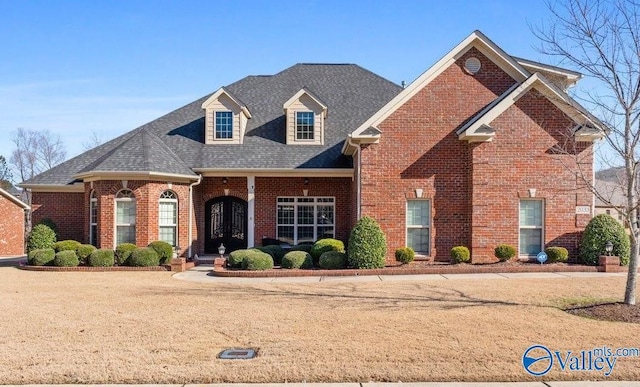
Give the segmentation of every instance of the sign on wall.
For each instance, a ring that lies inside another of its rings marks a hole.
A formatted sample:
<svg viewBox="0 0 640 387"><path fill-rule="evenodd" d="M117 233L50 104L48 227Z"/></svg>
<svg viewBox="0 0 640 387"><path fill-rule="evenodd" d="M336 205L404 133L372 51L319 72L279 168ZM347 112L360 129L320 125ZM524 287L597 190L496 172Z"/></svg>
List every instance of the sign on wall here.
<svg viewBox="0 0 640 387"><path fill-rule="evenodd" d="M576 206L576 214L591 214L591 206Z"/></svg>

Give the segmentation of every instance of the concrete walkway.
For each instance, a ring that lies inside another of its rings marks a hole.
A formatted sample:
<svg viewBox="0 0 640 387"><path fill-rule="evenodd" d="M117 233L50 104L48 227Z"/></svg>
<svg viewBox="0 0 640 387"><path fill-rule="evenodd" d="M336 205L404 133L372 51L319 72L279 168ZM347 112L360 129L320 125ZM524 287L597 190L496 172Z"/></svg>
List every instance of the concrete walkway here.
<svg viewBox="0 0 640 387"><path fill-rule="evenodd" d="M400 382L396 383L377 383L373 382L363 383L258 383L197 384L144 384L128 385L124 384L94 385L85 385L96 387L208 387L575 387L640 387L640 382L622 381L551 381L544 382L484 382L476 383L454 382L432 382L404 383ZM6 387L34 387L38 386L43 387L47 386L56 387L68 386L70 387L79 385L6 385Z"/></svg>
<svg viewBox="0 0 640 387"><path fill-rule="evenodd" d="M626 273L582 272L566 272L550 273L546 272L534 273L485 273L463 274L425 274L403 275L369 275L347 276L322 276L288 277L247 278L237 277L218 277L211 275L213 265L199 265L189 270L172 275L176 279L195 282L216 283L283 283L352 282L409 281L433 281L467 279L500 279L531 278L549 279L580 278L626 277Z"/></svg>

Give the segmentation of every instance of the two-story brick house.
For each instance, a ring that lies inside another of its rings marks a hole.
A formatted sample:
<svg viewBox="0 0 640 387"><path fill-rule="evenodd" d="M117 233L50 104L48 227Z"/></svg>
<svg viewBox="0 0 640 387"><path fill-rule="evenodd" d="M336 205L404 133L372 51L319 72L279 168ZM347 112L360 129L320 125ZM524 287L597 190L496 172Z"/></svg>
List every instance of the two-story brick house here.
<svg viewBox="0 0 640 387"><path fill-rule="evenodd" d="M517 246L522 257L531 256L550 244L567 247L574 255L578 237L592 214L593 196L578 181L573 170L592 171L592 142L603 136L602 125L565 93L581 77L575 72L510 56L477 30L404 89L356 65L298 64L275 75L247 77L51 169L20 185L32 191L34 222L47 217L57 223L61 238L73 238L109 248L126 241L144 245L160 238L180 247L182 255L213 253L222 242L229 249L258 245L264 236L293 244L309 242L328 236L346 240L358 217L368 215L377 219L386 234L390 256L395 248L410 245L424 258L447 260L451 246L468 245L475 263L494 261L492 250L500 242Z"/></svg>

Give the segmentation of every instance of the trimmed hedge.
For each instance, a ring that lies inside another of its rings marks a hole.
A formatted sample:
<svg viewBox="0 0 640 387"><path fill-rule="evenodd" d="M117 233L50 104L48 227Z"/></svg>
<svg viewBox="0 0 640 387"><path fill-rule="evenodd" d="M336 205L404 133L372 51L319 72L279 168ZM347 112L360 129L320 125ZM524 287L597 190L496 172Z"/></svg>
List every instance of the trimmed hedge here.
<svg viewBox="0 0 640 387"><path fill-rule="evenodd" d="M371 217L365 216L360 219L352 230L350 236L348 246L348 262L351 267L360 269L363 268L382 268L385 266L386 246L386 237L375 220Z"/></svg>
<svg viewBox="0 0 640 387"><path fill-rule="evenodd" d="M126 261L128 266L141 267L145 267L158 266L160 263L160 259L157 253L154 249L147 247L146 248L140 247L142 248L137 248L131 253L130 257Z"/></svg>
<svg viewBox="0 0 640 387"><path fill-rule="evenodd" d="M545 252L548 256L548 260L550 263L555 262L567 262L569 254L567 249L563 247L550 247L545 250Z"/></svg>
<svg viewBox="0 0 640 387"><path fill-rule="evenodd" d="M73 240L62 240L64 241L59 241L55 243L53 247L56 252L67 251L73 251L75 252L81 245L81 243L77 241Z"/></svg>
<svg viewBox="0 0 640 387"><path fill-rule="evenodd" d="M395 257L396 261L400 262L403 264L407 264L413 261L415 257L415 252L412 248L408 247L401 247L403 248L398 248L395 252Z"/></svg>
<svg viewBox="0 0 640 387"><path fill-rule="evenodd" d="M612 255L620 257L621 265L628 265L630 257L630 242L629 237L626 233L623 225L610 215L600 214L591 219L584 231L579 249L579 257L581 262L588 265L598 265L598 260L600 255L605 255L605 243L610 240L613 245Z"/></svg>
<svg viewBox="0 0 640 387"><path fill-rule="evenodd" d="M122 243L116 247L115 254L115 259L117 264L121 266L129 264L127 262L130 257L133 251L139 248L135 244L129 243Z"/></svg>
<svg viewBox="0 0 640 387"><path fill-rule="evenodd" d="M51 247L46 249L37 249L29 251L28 256L28 261L27 261L29 265L38 266L42 266L51 265L55 257L55 252Z"/></svg>
<svg viewBox="0 0 640 387"><path fill-rule="evenodd" d="M494 249L494 253L497 258L501 261L506 261L512 258L516 255L516 248L510 245L504 244L498 246Z"/></svg>
<svg viewBox="0 0 640 387"><path fill-rule="evenodd" d="M320 258L323 253L331 251L335 251L345 253L345 248L343 242L339 240L331 238L325 238L317 241L313 244L309 252L313 258L313 262L316 264L318 263Z"/></svg>
<svg viewBox="0 0 640 387"><path fill-rule="evenodd" d="M455 264L457 263L468 262L470 261L470 252L468 248L464 246L457 246L452 248L450 252L451 262Z"/></svg>
<svg viewBox="0 0 640 387"><path fill-rule="evenodd" d="M268 254L263 252L256 249L249 249L244 256L242 262L242 269L254 271L261 270L265 270L272 269L274 265L273 258Z"/></svg>
<svg viewBox="0 0 640 387"><path fill-rule="evenodd" d="M239 249L241 250L236 250L230 253L229 254L227 261L227 266L231 268L241 268L242 266L242 262L247 253L254 249Z"/></svg>
<svg viewBox="0 0 640 387"><path fill-rule="evenodd" d="M282 259L285 255L285 251L281 246L277 245L269 245L265 246L259 247L254 248L270 255L273 259L275 264L279 265L282 261Z"/></svg>
<svg viewBox="0 0 640 387"><path fill-rule="evenodd" d="M115 258L114 251L110 249L95 249L88 258L88 265L92 267L109 267L114 266L115 262Z"/></svg>
<svg viewBox="0 0 640 387"><path fill-rule="evenodd" d="M313 245L309 244L300 244L302 245L297 245L290 248L289 251L303 251L309 253L310 253L311 249L312 249Z"/></svg>
<svg viewBox="0 0 640 387"><path fill-rule="evenodd" d="M79 260L77 255L75 251L71 250L63 250L56 253L53 261L53 265L59 267L74 267L79 265Z"/></svg>
<svg viewBox="0 0 640 387"><path fill-rule="evenodd" d="M42 224L37 224L32 230L29 235L27 242L27 252L34 250L41 249L47 249L52 248L56 242L56 235L52 228L46 225Z"/></svg>
<svg viewBox="0 0 640 387"><path fill-rule="evenodd" d="M346 254L336 251L329 251L324 253L320 256L319 263L319 267L326 269L342 269L346 268L347 264L347 259Z"/></svg>
<svg viewBox="0 0 640 387"><path fill-rule="evenodd" d="M146 247L152 248L158 255L160 264L170 264L172 259L173 251L173 247L168 243L164 241L153 241Z"/></svg>
<svg viewBox="0 0 640 387"><path fill-rule="evenodd" d="M288 251L284 256L281 263L281 267L287 269L307 269L313 267L313 263L312 256L308 252L302 251Z"/></svg>
<svg viewBox="0 0 640 387"><path fill-rule="evenodd" d="M77 248L76 252L81 263L86 263L88 258L93 252L97 250L95 246L88 244L82 244Z"/></svg>

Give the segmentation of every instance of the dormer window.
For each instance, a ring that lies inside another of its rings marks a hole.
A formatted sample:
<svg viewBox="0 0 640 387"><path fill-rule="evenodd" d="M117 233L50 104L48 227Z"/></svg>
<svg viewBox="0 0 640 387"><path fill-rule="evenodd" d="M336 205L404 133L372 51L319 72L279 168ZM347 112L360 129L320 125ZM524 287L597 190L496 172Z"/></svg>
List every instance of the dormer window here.
<svg viewBox="0 0 640 387"><path fill-rule="evenodd" d="M215 111L215 139L233 139L233 112L229 111Z"/></svg>
<svg viewBox="0 0 640 387"><path fill-rule="evenodd" d="M296 141L314 141L314 118L315 114L311 111L300 111L296 113Z"/></svg>

